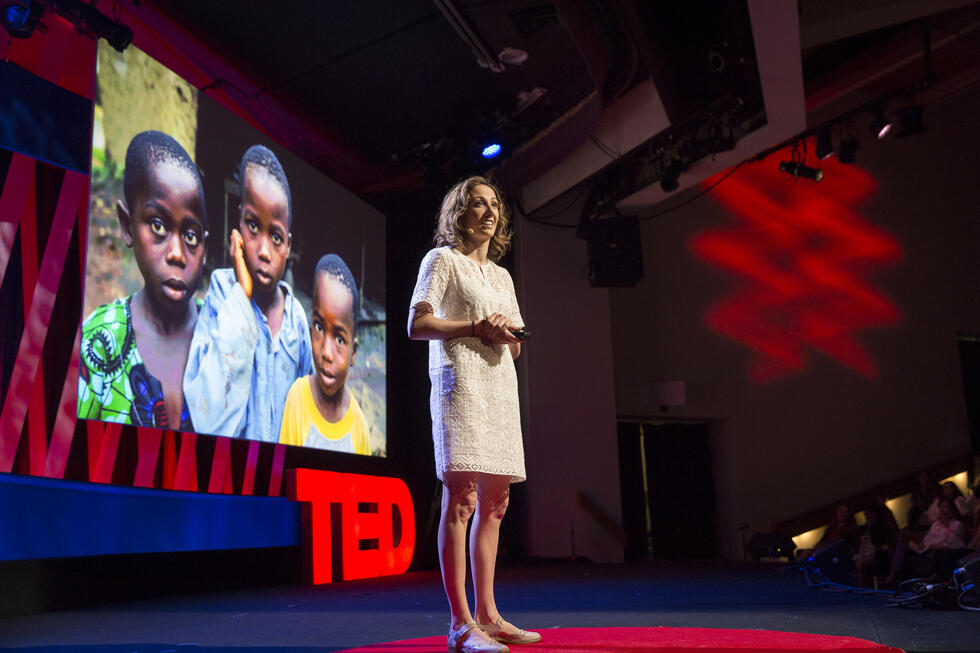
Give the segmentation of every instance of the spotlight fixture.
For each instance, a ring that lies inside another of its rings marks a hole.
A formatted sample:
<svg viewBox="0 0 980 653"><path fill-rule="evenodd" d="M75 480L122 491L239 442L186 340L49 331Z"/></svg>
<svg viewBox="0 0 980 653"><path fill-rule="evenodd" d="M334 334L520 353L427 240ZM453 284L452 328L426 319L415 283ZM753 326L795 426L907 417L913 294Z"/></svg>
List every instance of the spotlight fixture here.
<svg viewBox="0 0 980 653"><path fill-rule="evenodd" d="M496 113L479 117L469 135L470 140L465 144L466 158L477 165L496 165L499 160L512 153L514 146L512 135L507 130L507 120Z"/></svg>
<svg viewBox="0 0 980 653"><path fill-rule="evenodd" d="M813 180L815 182L820 182L823 177L823 173L822 169L809 167L800 162L792 161L782 161L779 165L780 170L794 177L794 180L802 177Z"/></svg>
<svg viewBox="0 0 980 653"><path fill-rule="evenodd" d="M43 14L43 7L37 2L33 0L21 0L5 2L0 5L0 23L12 38L28 39L35 31Z"/></svg>
<svg viewBox="0 0 980 653"><path fill-rule="evenodd" d="M900 126L900 131L896 138L903 138L912 135L924 132L925 128L923 121L923 105L911 104L902 107L897 110Z"/></svg>
<svg viewBox="0 0 980 653"><path fill-rule="evenodd" d="M884 110L882 107L878 107L873 110L873 118L870 127L871 134L879 139L883 138L888 134L891 129L892 125L884 116Z"/></svg>
<svg viewBox="0 0 980 653"><path fill-rule="evenodd" d="M119 22L106 22L104 27L105 31L100 31L98 35L103 38L115 49L119 52L123 52L133 39L133 32L131 28Z"/></svg>
<svg viewBox="0 0 980 653"><path fill-rule="evenodd" d="M859 140L850 133L846 133L842 136L838 152L838 159L841 163L846 164L853 163L856 157L856 152L859 148Z"/></svg>
<svg viewBox="0 0 980 653"><path fill-rule="evenodd" d="M497 157L502 151L502 145L498 142L488 144L481 149L481 154L484 159L491 159Z"/></svg>
<svg viewBox="0 0 980 653"><path fill-rule="evenodd" d="M521 65L526 62L529 57L528 52L519 48L506 47L498 53L498 59L501 63L514 66Z"/></svg>
<svg viewBox="0 0 980 653"><path fill-rule="evenodd" d="M830 127L825 127L818 130L817 138L816 155L821 160L825 160L834 154L834 149L831 140Z"/></svg>
<svg viewBox="0 0 980 653"><path fill-rule="evenodd" d="M31 0L30 5L42 5L47 7L69 21L80 32L97 38L104 38L116 51L123 52L133 39L133 32L131 28L103 14L96 8L94 3L90 3L83 0Z"/></svg>

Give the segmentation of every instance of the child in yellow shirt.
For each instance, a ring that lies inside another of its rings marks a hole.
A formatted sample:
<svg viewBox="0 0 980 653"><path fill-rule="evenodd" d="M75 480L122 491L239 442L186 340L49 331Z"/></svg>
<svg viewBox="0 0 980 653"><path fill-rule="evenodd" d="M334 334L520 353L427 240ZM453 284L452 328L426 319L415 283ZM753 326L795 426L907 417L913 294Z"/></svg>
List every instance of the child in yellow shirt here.
<svg viewBox="0 0 980 653"><path fill-rule="evenodd" d="M313 374L297 379L291 386L286 399L279 443L370 455L367 421L356 399L345 386L348 370L354 363L357 350L356 323L358 291L351 272L344 260L335 254L327 254L320 259L315 270L310 333L313 355Z"/></svg>

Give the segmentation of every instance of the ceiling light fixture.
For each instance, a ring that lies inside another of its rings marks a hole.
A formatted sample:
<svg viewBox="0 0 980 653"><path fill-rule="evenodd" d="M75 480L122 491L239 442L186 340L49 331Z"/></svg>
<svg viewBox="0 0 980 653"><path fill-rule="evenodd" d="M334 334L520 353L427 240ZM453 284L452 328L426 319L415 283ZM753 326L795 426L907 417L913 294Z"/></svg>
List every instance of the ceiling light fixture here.
<svg viewBox="0 0 980 653"><path fill-rule="evenodd" d="M780 170L792 176L795 181L802 177L809 179L815 182L820 182L823 177L823 171L819 168L815 168L805 165L807 154L807 139L804 137L797 141L792 145L790 161L782 161L778 166Z"/></svg>
<svg viewBox="0 0 980 653"><path fill-rule="evenodd" d="M29 38L35 30L45 31L45 26L40 21L46 9L61 16L69 22L81 33L97 39L103 38L120 53L130 44L133 38L133 32L130 27L102 13L91 3L84 0L0 0L0 23L11 36L17 38Z"/></svg>
<svg viewBox="0 0 980 653"><path fill-rule="evenodd" d="M3 3L0 7L0 23L12 38L28 39L35 31L43 14L43 7L33 0L15 1Z"/></svg>
<svg viewBox="0 0 980 653"><path fill-rule="evenodd" d="M498 53L498 59L502 64L517 66L526 62L529 56L527 51L518 48L506 47Z"/></svg>
<svg viewBox="0 0 980 653"><path fill-rule="evenodd" d="M495 142L487 145L482 149L481 153L484 159L489 159L494 158L499 155L502 151L502 144Z"/></svg>
<svg viewBox="0 0 980 653"><path fill-rule="evenodd" d="M782 161L779 165L780 170L794 177L794 180L802 177L813 180L815 182L820 182L823 177L823 173L822 169L809 167L800 162L792 161Z"/></svg>
<svg viewBox="0 0 980 653"><path fill-rule="evenodd" d="M116 51L123 52L133 39L133 32L131 28L113 19L102 13L92 4L78 0L58 0L52 3L53 9L66 18L82 32L91 34L98 38L104 38Z"/></svg>
<svg viewBox="0 0 980 653"><path fill-rule="evenodd" d="M873 118L870 127L871 134L879 139L883 138L890 132L892 125L884 116L884 108L878 105L873 111Z"/></svg>

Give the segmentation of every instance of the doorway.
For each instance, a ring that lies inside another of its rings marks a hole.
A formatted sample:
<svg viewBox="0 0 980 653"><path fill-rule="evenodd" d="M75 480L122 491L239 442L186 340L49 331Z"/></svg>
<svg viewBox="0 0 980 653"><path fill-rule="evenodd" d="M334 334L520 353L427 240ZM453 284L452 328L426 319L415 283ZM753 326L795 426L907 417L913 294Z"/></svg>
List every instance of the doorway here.
<svg viewBox="0 0 980 653"><path fill-rule="evenodd" d="M627 560L650 558L684 559L716 557L715 494L710 444L711 424L704 422L624 421L618 421L619 453L623 524L628 540L625 556Z"/></svg>

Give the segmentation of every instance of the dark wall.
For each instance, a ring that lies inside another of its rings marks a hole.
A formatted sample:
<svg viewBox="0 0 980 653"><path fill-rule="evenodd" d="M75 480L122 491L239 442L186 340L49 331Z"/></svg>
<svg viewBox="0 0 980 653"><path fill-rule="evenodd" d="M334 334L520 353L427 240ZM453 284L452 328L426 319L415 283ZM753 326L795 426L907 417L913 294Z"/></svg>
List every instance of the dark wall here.
<svg viewBox="0 0 980 653"><path fill-rule="evenodd" d="M747 522L753 530L768 530L772 523L966 453L970 448L957 340L958 333L980 333L980 224L976 188L980 167L975 143L980 142L976 113L980 95L976 89L925 107L927 133L903 139L873 140L861 124L854 127L864 139L856 164L873 178L875 187L868 199L852 202L856 228L895 239L903 252L898 260L837 260L821 290L788 312L773 309L763 315L774 335L785 336L803 311L825 316L830 324L841 324L851 303L833 304L835 271L860 282L862 289L897 307L897 319L871 318L846 330L847 340L874 364L869 368L856 364L853 356L802 342L802 365L765 380L753 374L760 351L712 323L711 312L719 301L751 293L772 280L753 280L729 267L710 264L697 254L691 240L700 234L746 229L750 205L722 206L716 192L642 226L645 278L636 288L611 290L611 312L618 414L667 417L658 405L655 382L680 379L686 383L686 405L669 410L669 417L716 420L712 444L722 546L734 543L736 527ZM825 205L815 204L788 212L788 232L797 234L799 221L828 217ZM811 187L816 201L842 202L829 164L822 184ZM756 253L774 267L793 265L761 247ZM777 169L778 155L749 165ZM817 243L812 246L826 254L832 243ZM754 173L745 167L730 180Z"/></svg>

